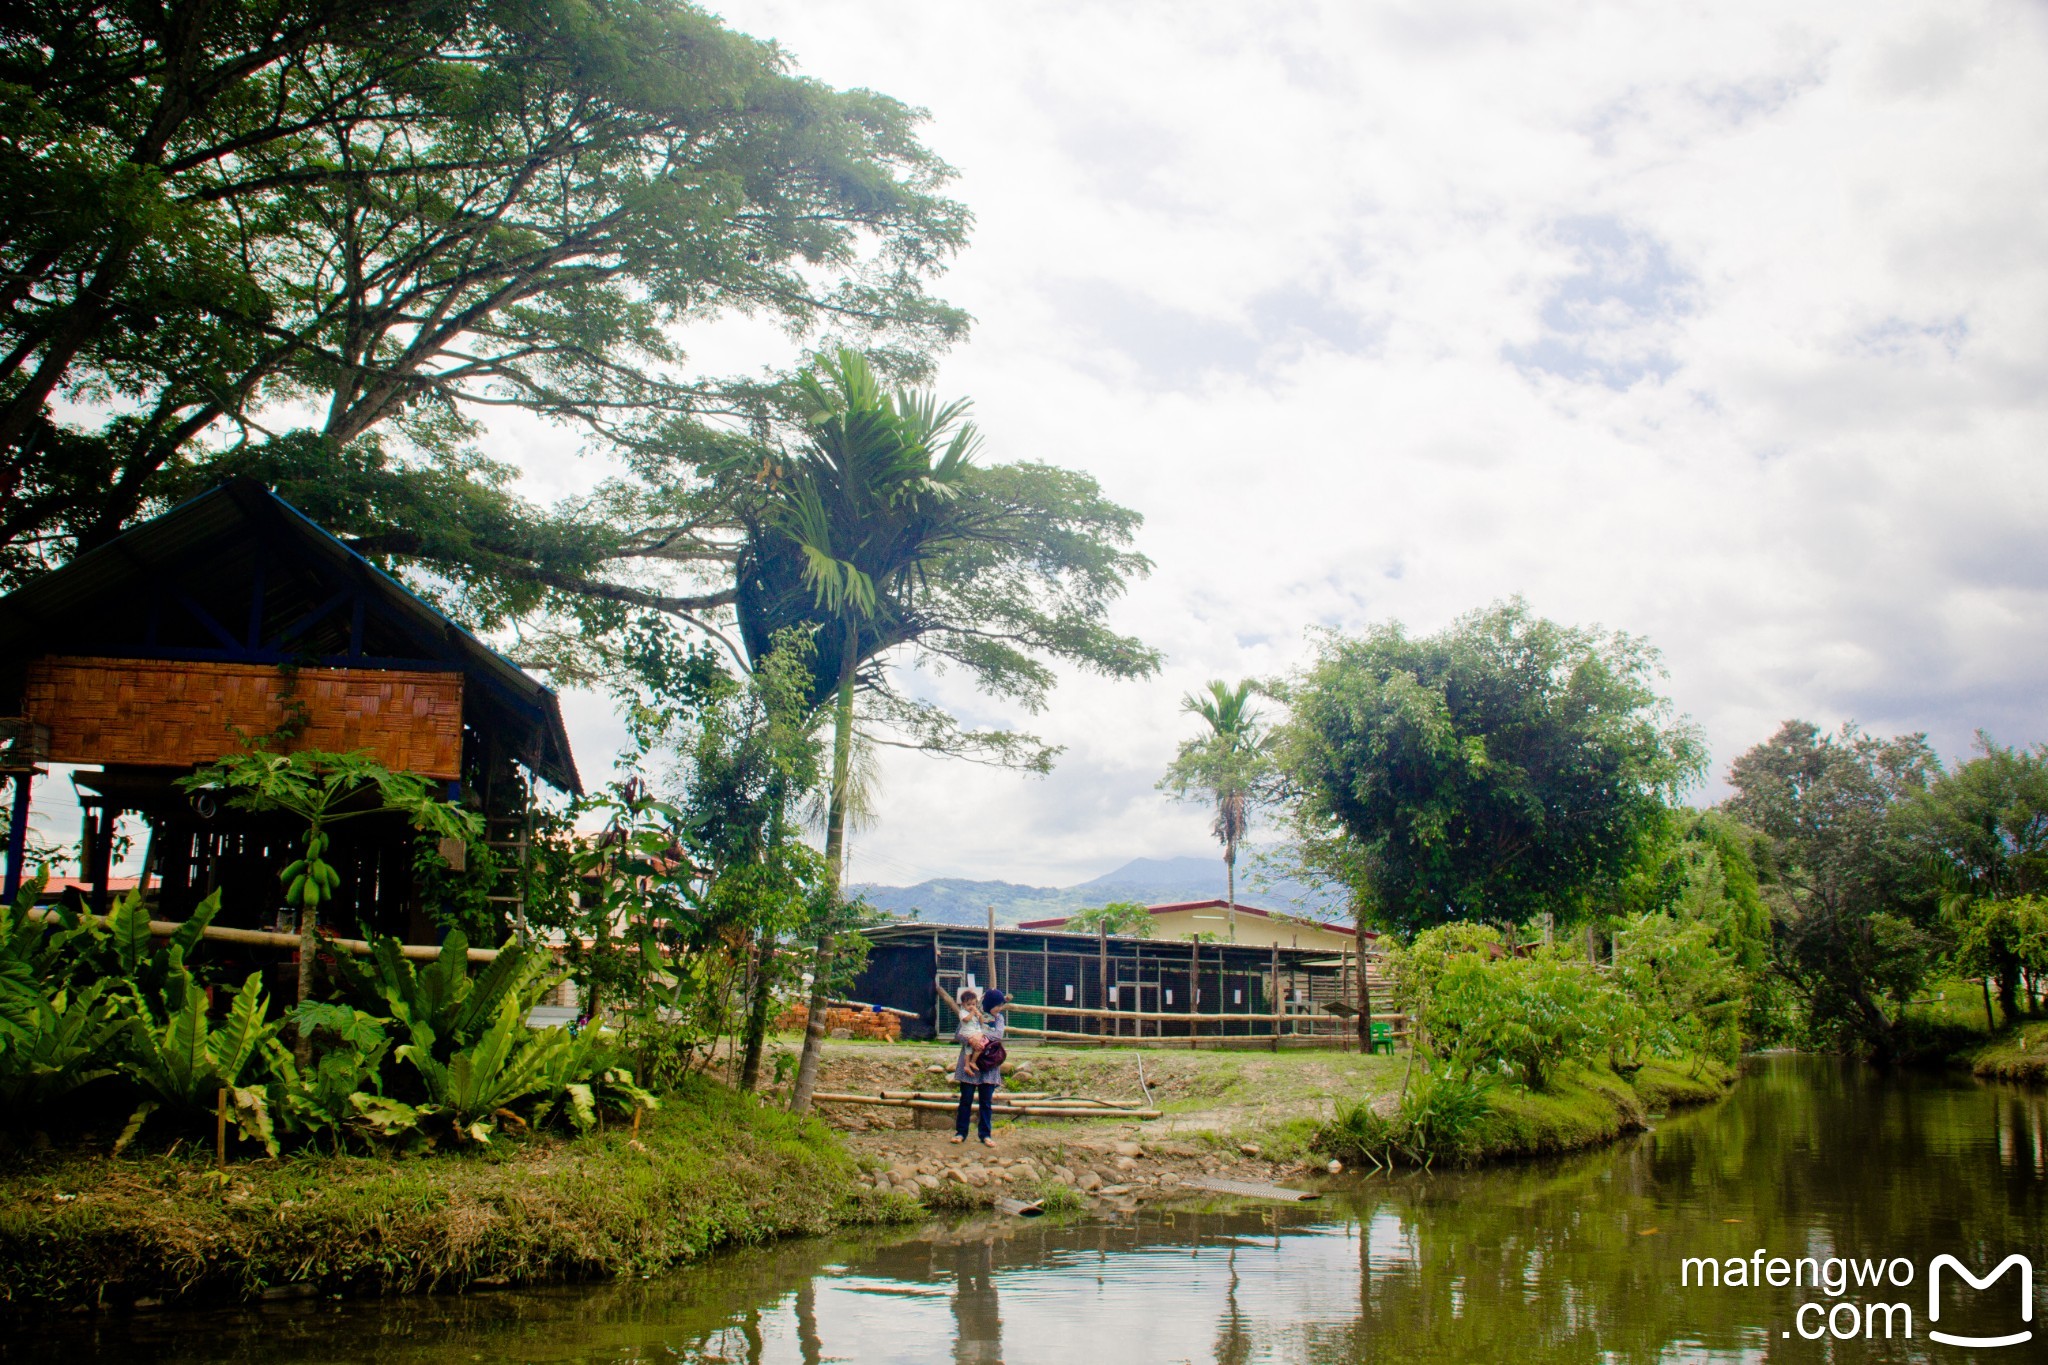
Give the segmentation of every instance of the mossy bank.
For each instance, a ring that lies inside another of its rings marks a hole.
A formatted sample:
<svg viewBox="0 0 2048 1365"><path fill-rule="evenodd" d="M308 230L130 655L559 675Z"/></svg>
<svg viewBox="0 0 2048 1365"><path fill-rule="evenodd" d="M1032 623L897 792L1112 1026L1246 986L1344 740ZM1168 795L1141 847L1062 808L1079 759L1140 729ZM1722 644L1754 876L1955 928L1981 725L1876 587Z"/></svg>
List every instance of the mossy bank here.
<svg viewBox="0 0 2048 1365"><path fill-rule="evenodd" d="M2048 1022L2022 1023L2001 1033L1970 1052L1967 1058L1974 1074L1981 1078L2036 1085L2048 1084Z"/></svg>
<svg viewBox="0 0 2048 1365"><path fill-rule="evenodd" d="M725 1248L890 1216L888 1206L856 1186L856 1164L822 1122L797 1118L713 1084L696 1083L670 1098L635 1131L623 1127L571 1141L500 1139L486 1150L399 1158L302 1155L213 1166L206 1146L122 1157L55 1150L13 1158L0 1186L0 1312L34 1314L88 1307L249 1299L266 1295L399 1293L551 1279L604 1278L661 1271Z"/></svg>

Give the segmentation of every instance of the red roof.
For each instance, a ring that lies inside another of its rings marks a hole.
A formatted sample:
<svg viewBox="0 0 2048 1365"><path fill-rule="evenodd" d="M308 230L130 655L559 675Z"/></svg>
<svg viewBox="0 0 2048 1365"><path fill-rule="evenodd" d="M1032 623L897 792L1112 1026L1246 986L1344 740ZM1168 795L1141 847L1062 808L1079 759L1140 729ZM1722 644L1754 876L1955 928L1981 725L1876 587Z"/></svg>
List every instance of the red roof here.
<svg viewBox="0 0 2048 1365"><path fill-rule="evenodd" d="M1295 920L1308 926L1343 935L1356 936L1358 931L1350 926L1267 911L1238 902L1235 913L1265 919ZM1221 898L1198 901L1162 904L1147 907L1148 913L1156 916L1183 911L1205 909L1228 910L1229 902ZM1014 927L1022 930L1058 930L1070 923L1072 916L1023 922ZM1365 931L1366 939L1376 940L1378 936L1374 931Z"/></svg>
<svg viewBox="0 0 2048 1365"><path fill-rule="evenodd" d="M84 877L51 875L48 880L45 889L45 894L52 894L72 889L91 891L91 883ZM137 878L114 876L107 880L107 890L111 893L123 893L136 889ZM148 885L151 890L158 886L158 879L152 877Z"/></svg>

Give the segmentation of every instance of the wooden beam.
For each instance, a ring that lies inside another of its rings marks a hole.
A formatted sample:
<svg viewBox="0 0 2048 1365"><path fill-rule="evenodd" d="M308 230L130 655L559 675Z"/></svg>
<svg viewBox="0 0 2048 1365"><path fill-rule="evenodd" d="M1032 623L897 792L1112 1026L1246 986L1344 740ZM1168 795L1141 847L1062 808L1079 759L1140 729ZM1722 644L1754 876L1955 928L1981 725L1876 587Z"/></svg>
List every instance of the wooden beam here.
<svg viewBox="0 0 2048 1365"><path fill-rule="evenodd" d="M204 939L248 945L297 949L301 941L298 934L228 928L208 925L201 932ZM356 955L368 955L372 950L368 941L322 937L322 944ZM436 945L400 945L400 956L414 960L436 960L442 949ZM151 920L149 925L152 935L167 937L182 927L182 922ZM498 949L472 948L467 951L467 960L474 962L492 962L500 954ZM29 912L32 919L50 921L61 920L57 912L38 906ZM108 916L83 915L79 918L104 922Z"/></svg>

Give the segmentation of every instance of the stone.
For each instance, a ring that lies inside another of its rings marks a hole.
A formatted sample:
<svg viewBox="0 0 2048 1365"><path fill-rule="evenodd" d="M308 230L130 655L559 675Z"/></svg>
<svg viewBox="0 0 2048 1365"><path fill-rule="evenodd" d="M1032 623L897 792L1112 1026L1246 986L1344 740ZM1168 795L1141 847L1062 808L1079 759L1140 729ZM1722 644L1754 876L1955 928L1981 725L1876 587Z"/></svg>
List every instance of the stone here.
<svg viewBox="0 0 2048 1365"><path fill-rule="evenodd" d="M1018 1163L1011 1169L1015 1178L1032 1182L1037 1182L1043 1178L1037 1167L1030 1161L1026 1160Z"/></svg>
<svg viewBox="0 0 2048 1365"><path fill-rule="evenodd" d="M1006 1059L1002 1064L1000 1068L1001 1074L1005 1076L1011 1076L1015 1074L1017 1069L1017 1063L1012 1060Z"/></svg>
<svg viewBox="0 0 2048 1365"><path fill-rule="evenodd" d="M965 1183L974 1188L982 1188L988 1185L990 1181L990 1175L985 1169L978 1167L968 1167L962 1173Z"/></svg>
<svg viewBox="0 0 2048 1365"><path fill-rule="evenodd" d="M1070 1167L1063 1165L1058 1165L1053 1168L1051 1173L1054 1179L1063 1184L1071 1186L1075 1183L1076 1175Z"/></svg>
<svg viewBox="0 0 2048 1365"><path fill-rule="evenodd" d="M1333 1175L1338 1175L1343 1171L1344 1167L1343 1163L1339 1160L1334 1159L1329 1162L1325 1168L1328 1174Z"/></svg>
<svg viewBox="0 0 2048 1365"><path fill-rule="evenodd" d="M1081 1173L1078 1182L1078 1188L1085 1192L1093 1192L1101 1189L1104 1183L1099 1175L1092 1170Z"/></svg>
<svg viewBox="0 0 2048 1365"><path fill-rule="evenodd" d="M938 1075L944 1075L948 1073L948 1068L940 1064L933 1064L928 1066L924 1069L927 1074Z"/></svg>
<svg viewBox="0 0 2048 1365"><path fill-rule="evenodd" d="M916 1183L923 1188L935 1190L940 1186L940 1180L934 1175L928 1172L920 1172L915 1178Z"/></svg>
<svg viewBox="0 0 2048 1365"><path fill-rule="evenodd" d="M1262 1150L1259 1144L1247 1142L1240 1145L1239 1150L1245 1156L1255 1158L1261 1156Z"/></svg>
<svg viewBox="0 0 2048 1365"><path fill-rule="evenodd" d="M1114 1144L1113 1150L1119 1157L1128 1158L1140 1158L1145 1154L1138 1143L1126 1141L1120 1141Z"/></svg>
<svg viewBox="0 0 2048 1365"><path fill-rule="evenodd" d="M917 1173L916 1169L904 1163L896 1163L889 1167L887 1173L892 1180L900 1183L914 1178Z"/></svg>
<svg viewBox="0 0 2048 1365"><path fill-rule="evenodd" d="M944 1173L944 1179L949 1182L967 1184L966 1175L958 1168L948 1167Z"/></svg>
<svg viewBox="0 0 2048 1365"><path fill-rule="evenodd" d="M1099 1193L1106 1197L1116 1197L1128 1194L1132 1188L1128 1183L1102 1186Z"/></svg>
<svg viewBox="0 0 2048 1365"><path fill-rule="evenodd" d="M1137 1160L1127 1156L1120 1156L1115 1163L1116 1169L1120 1172L1129 1172L1137 1169Z"/></svg>
<svg viewBox="0 0 2048 1365"><path fill-rule="evenodd" d="M838 1027L830 1030L828 1036L836 1040L850 1040L853 1036L851 1030L843 1027Z"/></svg>

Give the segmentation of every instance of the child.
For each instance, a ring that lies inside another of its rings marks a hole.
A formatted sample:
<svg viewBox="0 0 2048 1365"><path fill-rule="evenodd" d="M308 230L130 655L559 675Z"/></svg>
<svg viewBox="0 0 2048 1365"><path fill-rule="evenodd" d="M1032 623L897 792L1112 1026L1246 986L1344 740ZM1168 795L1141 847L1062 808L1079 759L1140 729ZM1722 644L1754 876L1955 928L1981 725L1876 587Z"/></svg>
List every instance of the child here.
<svg viewBox="0 0 2048 1365"><path fill-rule="evenodd" d="M967 1071L972 1072L980 1071L980 1057L986 1045L987 1037L979 995L973 988L962 990L959 999L960 1022L955 1037L956 1041L964 1045L968 1053Z"/></svg>

